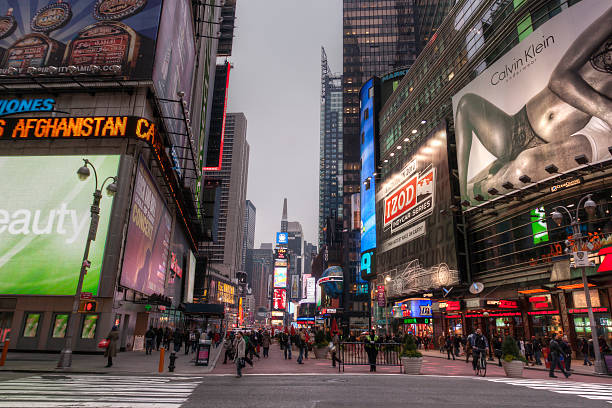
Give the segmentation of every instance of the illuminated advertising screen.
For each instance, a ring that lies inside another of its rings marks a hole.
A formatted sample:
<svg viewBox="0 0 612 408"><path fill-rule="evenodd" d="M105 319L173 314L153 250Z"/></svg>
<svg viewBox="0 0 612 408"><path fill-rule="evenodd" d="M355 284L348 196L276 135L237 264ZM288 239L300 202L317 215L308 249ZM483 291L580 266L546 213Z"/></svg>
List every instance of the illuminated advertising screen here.
<svg viewBox="0 0 612 408"><path fill-rule="evenodd" d="M549 237L547 225L546 220L546 213L543 206L532 210L531 210L530 214L531 218L531 225L533 236L533 244L535 245L549 241Z"/></svg>
<svg viewBox="0 0 612 408"><path fill-rule="evenodd" d="M287 268L285 267L275 267L274 270L274 280L273 284L275 288L286 288L287 286Z"/></svg>
<svg viewBox="0 0 612 408"><path fill-rule="evenodd" d="M284 232L277 232L276 235L276 244L279 245L284 245L288 244L288 233Z"/></svg>
<svg viewBox="0 0 612 408"><path fill-rule="evenodd" d="M7 74L10 67L18 70L14 76L28 76L27 67L39 68L46 74L51 66L58 68L57 74L67 74L69 65L76 67L77 73L105 75L110 74L129 79L151 79L162 0L133 0L129 1L103 0L51 1L35 1L5 0L0 3L2 7L2 13L12 10L12 19L8 19L0 28L0 48L7 50L0 64L0 74ZM119 66L118 71L114 71L114 66Z"/></svg>
<svg viewBox="0 0 612 408"><path fill-rule="evenodd" d="M367 279L375 274L376 226L376 188L375 175L378 159L376 136L377 98L379 82L376 78L372 78L363 85L360 92L360 115L361 131L360 135L361 165L360 179L361 183L360 195L361 241L361 269L363 278Z"/></svg>
<svg viewBox="0 0 612 408"><path fill-rule="evenodd" d="M287 302L287 298L286 289L276 288L275 287L273 294L273 309L278 310L285 310L286 308Z"/></svg>
<svg viewBox="0 0 612 408"><path fill-rule="evenodd" d="M0 200L0 293L19 295L74 295L79 277L84 250L91 220L90 211L95 183L92 177L81 183L76 176L76 170L83 165L83 156L14 156L0 158L1 189ZM97 295L113 199L104 194L100 206L100 217L95 241L91 243L89 258L91 266L85 276L83 291ZM95 166L99 175L116 177L118 170L119 156L100 156L88 155L87 157Z"/></svg>
<svg viewBox="0 0 612 408"><path fill-rule="evenodd" d="M164 289L172 224L172 218L159 192L151 175L143 162L139 161L132 201L130 217L127 233L120 284L124 286L145 294L164 294Z"/></svg>
<svg viewBox="0 0 612 408"><path fill-rule="evenodd" d="M560 174L578 167L575 157L582 153L590 164L610 159L608 149L612 135L609 108L601 109L603 99L609 105L612 93L609 57L609 32L601 28L610 26L611 4L609 0L585 0L566 8L542 24L452 97L455 126L461 199L476 205L493 197L487 192L493 187L502 195L552 177L546 169L548 165L554 165Z"/></svg>
<svg viewBox="0 0 612 408"><path fill-rule="evenodd" d="M448 160L446 124L442 122L429 133L411 152L398 172L387 177L377 192L377 205L379 217L377 256L377 266L388 272L391 279L388 289L389 297L408 295L417 289L421 290L459 283L459 279L453 217L449 214L440 213L442 209L448 210L451 204L451 190L449 164Z"/></svg>
<svg viewBox="0 0 612 408"><path fill-rule="evenodd" d="M400 302L397 302L393 308L393 318L403 318L407 317L418 318L432 318L432 303L430 299L411 299Z"/></svg>

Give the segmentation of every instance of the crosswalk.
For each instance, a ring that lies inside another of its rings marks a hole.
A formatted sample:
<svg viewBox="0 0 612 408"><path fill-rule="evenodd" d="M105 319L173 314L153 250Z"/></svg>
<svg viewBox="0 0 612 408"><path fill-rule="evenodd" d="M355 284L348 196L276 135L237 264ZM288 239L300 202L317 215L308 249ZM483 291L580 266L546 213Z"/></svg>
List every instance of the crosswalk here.
<svg viewBox="0 0 612 408"><path fill-rule="evenodd" d="M0 407L30 407L35 408L50 407L93 407L116 408L120 407L149 408L178 408L187 400L193 391L202 381L202 377L178 377L82 375L75 374L61 375L49 374L51 375L39 375L4 381L0 381Z"/></svg>
<svg viewBox="0 0 612 408"><path fill-rule="evenodd" d="M599 400L612 403L612 384L592 383L577 382L573 381L553 380L523 379L501 378L479 378L482 380L493 382L511 384L509 385L521 386L533 389L553 392L561 394L569 394L593 400Z"/></svg>

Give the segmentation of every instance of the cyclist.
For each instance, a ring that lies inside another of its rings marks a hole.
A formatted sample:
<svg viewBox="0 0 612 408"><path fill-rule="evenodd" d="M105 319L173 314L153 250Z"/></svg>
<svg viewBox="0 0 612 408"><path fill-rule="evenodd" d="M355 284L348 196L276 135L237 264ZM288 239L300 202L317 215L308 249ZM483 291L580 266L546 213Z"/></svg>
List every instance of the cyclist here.
<svg viewBox="0 0 612 408"><path fill-rule="evenodd" d="M477 369L477 363L479 362L482 355L486 357L486 353L489 346L486 337L482 333L481 328L477 328L475 335L468 336L472 346L473 364L473 368L475 372Z"/></svg>

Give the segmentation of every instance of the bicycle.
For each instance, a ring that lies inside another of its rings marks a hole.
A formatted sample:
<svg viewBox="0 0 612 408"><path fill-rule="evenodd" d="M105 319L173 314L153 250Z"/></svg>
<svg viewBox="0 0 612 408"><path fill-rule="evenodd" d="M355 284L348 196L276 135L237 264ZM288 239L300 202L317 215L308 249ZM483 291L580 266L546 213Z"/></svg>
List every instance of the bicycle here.
<svg viewBox="0 0 612 408"><path fill-rule="evenodd" d="M486 356L486 352L485 350L481 350L478 352L479 356L477 361L476 359L476 366L475 375L485 377L486 375L486 369L487 363Z"/></svg>

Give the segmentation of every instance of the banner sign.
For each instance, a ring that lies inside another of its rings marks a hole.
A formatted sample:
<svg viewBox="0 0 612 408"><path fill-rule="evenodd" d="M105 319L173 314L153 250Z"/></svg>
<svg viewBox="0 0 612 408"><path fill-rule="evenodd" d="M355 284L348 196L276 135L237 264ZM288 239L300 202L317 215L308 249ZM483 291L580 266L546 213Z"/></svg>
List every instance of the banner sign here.
<svg viewBox="0 0 612 408"><path fill-rule="evenodd" d="M118 0L40 1L4 0L2 4L2 13L9 11L10 17L2 26L9 29L0 29L0 47L5 51L0 61L0 74L16 76L30 76L26 69L33 67L40 69L42 73L63 74L95 73L116 75L126 79L151 79L161 10L162 0ZM184 24L175 24L183 28Z"/></svg>
<svg viewBox="0 0 612 408"><path fill-rule="evenodd" d="M273 302L273 309L276 310L285 310L286 308L287 300L286 289L276 288L274 289Z"/></svg>
<svg viewBox="0 0 612 408"><path fill-rule="evenodd" d="M93 177L80 183L75 176L76 170L83 165L83 156L22 156L0 157L1 188L0 201L0 293L4 295L75 295L91 218L90 209L94 187ZM89 255L90 266L85 277L82 291L97 295L113 199L104 196L101 201L96 240L92 242ZM103 177L118 175L119 156L86 155Z"/></svg>
<svg viewBox="0 0 612 408"><path fill-rule="evenodd" d="M126 240L120 284L124 286L145 294L163 294L164 290L172 225L172 218L161 196L151 175L143 162L139 161Z"/></svg>
<svg viewBox="0 0 612 408"><path fill-rule="evenodd" d="M494 197L487 192L494 187L501 194L551 178L545 167L553 163L559 174L579 167L574 158L583 153L590 164L610 159L608 149L612 135L609 107L601 109L604 99L608 105L612 95L609 55L609 32L602 27L608 27L612 6L609 0L584 0L564 9L541 25L461 90L452 99L455 125L461 198L477 205Z"/></svg>

